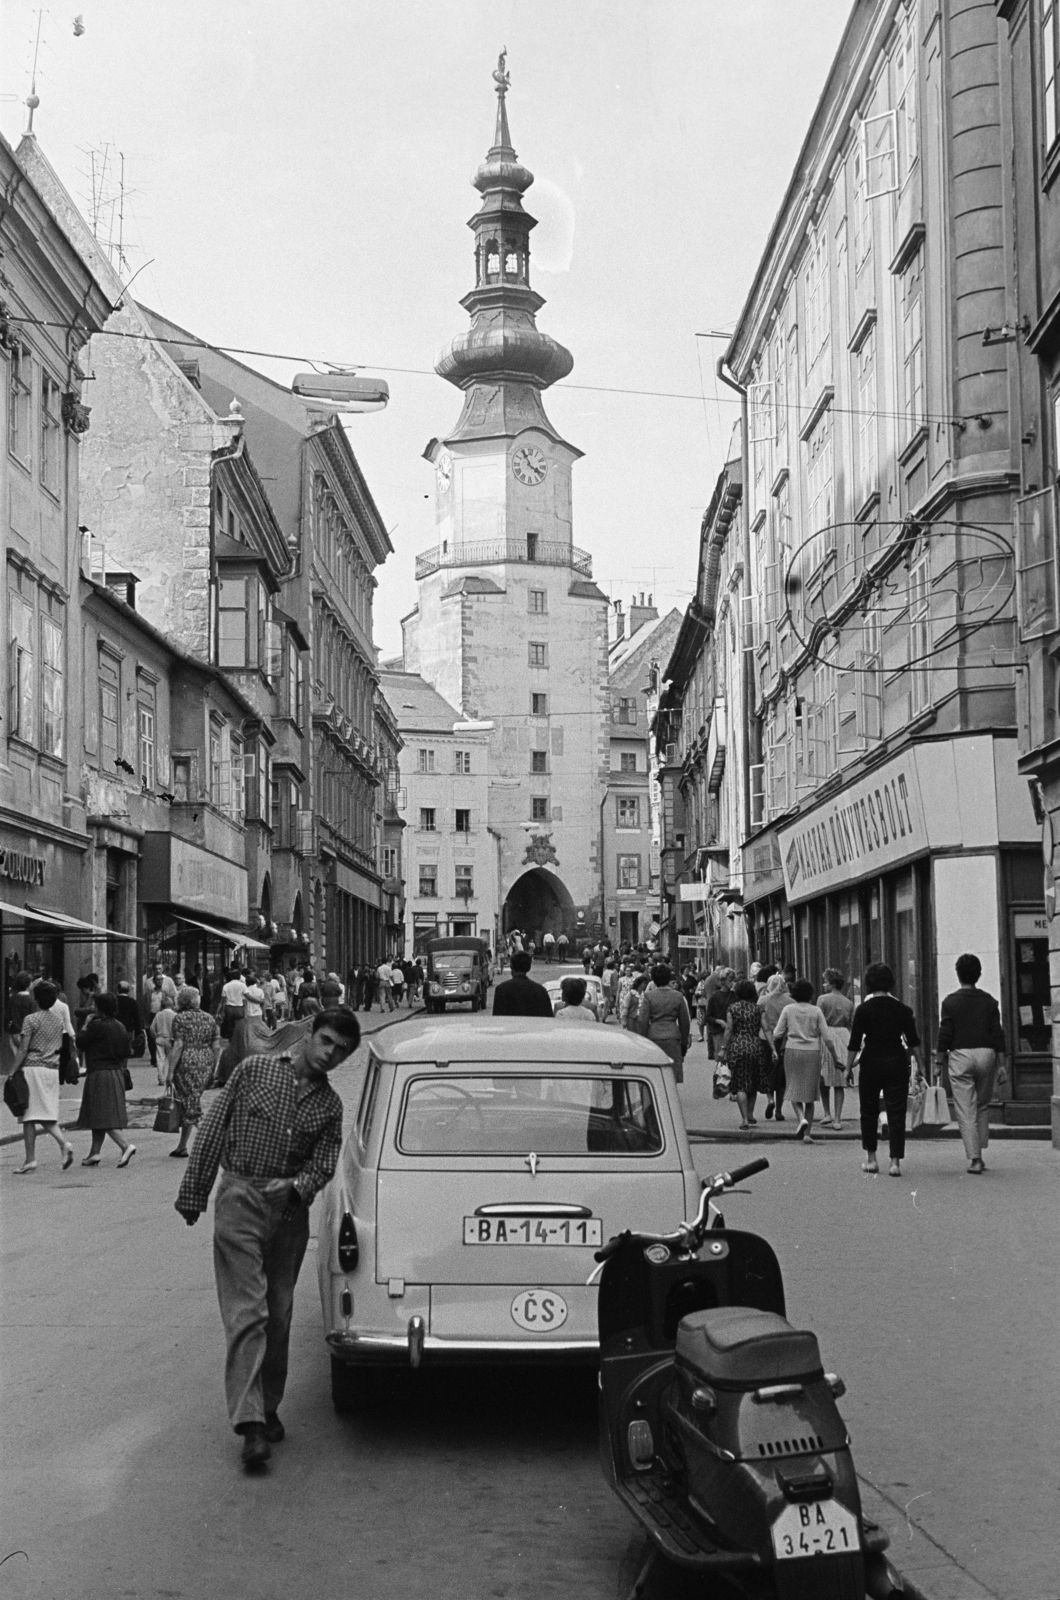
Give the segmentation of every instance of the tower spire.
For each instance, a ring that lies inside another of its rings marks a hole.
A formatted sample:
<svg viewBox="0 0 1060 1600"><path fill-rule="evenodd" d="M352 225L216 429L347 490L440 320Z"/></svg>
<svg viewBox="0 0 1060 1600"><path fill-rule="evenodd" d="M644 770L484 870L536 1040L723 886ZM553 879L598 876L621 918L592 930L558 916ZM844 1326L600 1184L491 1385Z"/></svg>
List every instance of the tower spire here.
<svg viewBox="0 0 1060 1600"><path fill-rule="evenodd" d="M507 50L505 46L499 55L498 64L492 75L498 100L496 126L494 143L489 153L490 158L503 154L515 160L516 154L511 144L506 107L506 95L510 85L510 76L506 68Z"/></svg>
<svg viewBox="0 0 1060 1600"><path fill-rule="evenodd" d="M460 302L473 318L469 330L455 339L441 355L435 371L465 391L477 381L523 383L541 391L570 373L574 360L566 349L536 327L535 317L545 300L530 287L530 233L537 221L523 209L522 196L534 181L532 172L521 164L511 143L506 106L510 79L505 48L492 75L498 100L494 142L471 182L482 196L480 209L467 223L475 235L475 287Z"/></svg>

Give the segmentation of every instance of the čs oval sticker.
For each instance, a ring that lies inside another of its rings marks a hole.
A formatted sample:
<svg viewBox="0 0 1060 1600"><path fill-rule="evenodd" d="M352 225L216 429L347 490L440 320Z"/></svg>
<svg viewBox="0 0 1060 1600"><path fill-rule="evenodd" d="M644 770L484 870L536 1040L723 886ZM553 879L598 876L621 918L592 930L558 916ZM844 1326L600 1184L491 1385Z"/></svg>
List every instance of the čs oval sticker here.
<svg viewBox="0 0 1060 1600"><path fill-rule="evenodd" d="M525 1331L535 1333L546 1333L554 1331L564 1324L568 1315L568 1306L560 1295L551 1290L536 1289L520 1292L511 1304L511 1316L516 1325Z"/></svg>

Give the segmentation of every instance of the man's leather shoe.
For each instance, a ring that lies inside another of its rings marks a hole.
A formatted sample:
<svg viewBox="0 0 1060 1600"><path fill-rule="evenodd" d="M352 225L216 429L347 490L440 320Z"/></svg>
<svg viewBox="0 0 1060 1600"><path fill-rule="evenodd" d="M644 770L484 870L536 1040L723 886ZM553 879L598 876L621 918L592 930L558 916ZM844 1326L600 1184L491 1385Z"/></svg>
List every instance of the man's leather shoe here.
<svg viewBox="0 0 1060 1600"><path fill-rule="evenodd" d="M271 1449L267 1439L265 1427L261 1424L248 1424L244 1430L244 1440L241 1458L243 1466L249 1471L262 1469L271 1456Z"/></svg>
<svg viewBox="0 0 1060 1600"><path fill-rule="evenodd" d="M264 1436L268 1443L273 1444L280 1442L285 1438L285 1428L277 1413L274 1411L265 1413Z"/></svg>

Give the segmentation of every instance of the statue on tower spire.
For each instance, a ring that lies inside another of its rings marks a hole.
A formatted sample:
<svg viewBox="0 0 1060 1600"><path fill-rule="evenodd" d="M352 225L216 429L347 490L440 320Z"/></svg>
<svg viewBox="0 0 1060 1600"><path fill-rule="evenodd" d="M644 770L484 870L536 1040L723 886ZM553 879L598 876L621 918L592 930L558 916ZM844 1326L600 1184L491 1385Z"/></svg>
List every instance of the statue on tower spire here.
<svg viewBox="0 0 1060 1600"><path fill-rule="evenodd" d="M492 74L498 99L497 118L494 145L490 153L490 157L501 153L510 154L514 162L515 154L511 142L506 110L506 93L510 86L510 75L506 68L507 50L505 46L499 55L497 67Z"/></svg>

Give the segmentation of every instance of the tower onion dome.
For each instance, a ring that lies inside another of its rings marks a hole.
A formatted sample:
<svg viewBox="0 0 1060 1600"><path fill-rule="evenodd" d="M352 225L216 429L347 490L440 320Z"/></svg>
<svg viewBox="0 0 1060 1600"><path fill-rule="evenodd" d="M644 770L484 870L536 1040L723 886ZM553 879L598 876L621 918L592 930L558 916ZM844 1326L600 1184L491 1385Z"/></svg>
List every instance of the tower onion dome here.
<svg viewBox="0 0 1060 1600"><path fill-rule="evenodd" d="M570 374L574 358L562 345L536 328L535 315L545 302L529 285L529 234L537 221L522 209L522 195L533 183L533 174L520 163L510 140L505 98L510 83L504 50L493 74L498 100L495 140L472 181L483 197L480 208L468 224L475 236L476 286L460 303L471 313L471 326L443 351L434 370L462 390L477 382L526 382L542 390Z"/></svg>

